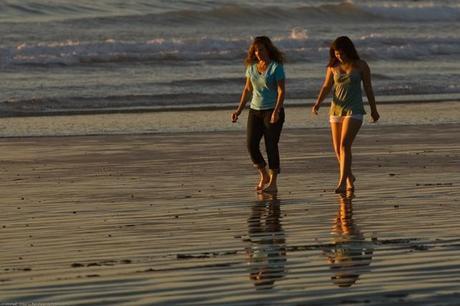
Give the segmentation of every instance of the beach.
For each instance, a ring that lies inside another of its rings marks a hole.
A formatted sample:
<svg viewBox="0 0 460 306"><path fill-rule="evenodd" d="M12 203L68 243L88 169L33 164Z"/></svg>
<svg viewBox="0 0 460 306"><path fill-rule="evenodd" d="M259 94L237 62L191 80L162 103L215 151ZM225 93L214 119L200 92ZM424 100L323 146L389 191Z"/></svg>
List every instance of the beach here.
<svg viewBox="0 0 460 306"><path fill-rule="evenodd" d="M283 305L460 306L460 210L459 205L460 119L460 0L231 0L97 0L8 0L0 5L0 180L3 192L0 201L0 306L21 305L199 305ZM245 81L245 62L250 44L258 36L268 36L284 56L286 117L280 143L281 169L277 195L254 192L258 178L245 146L247 109L234 124L229 116L237 107ZM364 123L353 145L353 173L357 178L354 193L334 194L339 170L330 139L327 96L317 117L310 112L323 83L333 40L344 35L352 40L362 60L369 64L380 120L371 124L366 97Z"/></svg>
<svg viewBox="0 0 460 306"><path fill-rule="evenodd" d="M293 127L284 129L280 145L282 167L278 196L258 195L254 190L257 178L244 146L244 125L234 130L98 135L23 137L4 137L0 139L2 154L0 165L2 188L0 304L17 303L41 303L52 305L381 305L457 305L460 295L459 201L460 197L458 166L460 158L459 121L454 118L452 123L386 124L365 124L355 142L353 149L353 170L357 178L355 194L341 197L333 193L337 177L337 164L330 145L329 129L325 127ZM177 116L173 111L160 114L174 123ZM286 108L292 119L299 110ZM200 117L196 112L195 119L206 119L212 112ZM229 116L227 110L221 110L218 116Z"/></svg>

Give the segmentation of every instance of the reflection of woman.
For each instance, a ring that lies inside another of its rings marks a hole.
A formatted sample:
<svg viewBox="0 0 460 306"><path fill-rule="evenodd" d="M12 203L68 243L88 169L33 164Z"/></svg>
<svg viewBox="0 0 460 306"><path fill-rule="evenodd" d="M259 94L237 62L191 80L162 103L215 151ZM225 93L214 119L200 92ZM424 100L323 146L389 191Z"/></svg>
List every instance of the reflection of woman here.
<svg viewBox="0 0 460 306"><path fill-rule="evenodd" d="M251 104L248 116L247 129L247 145L253 165L259 170L260 178L255 190L270 193L277 193L277 176L280 171L280 161L278 145L285 115L283 106L285 94L285 75L283 65L283 54L277 49L269 38L265 36L259 36L254 39L249 49L245 60L246 68L246 83L243 90L238 108L231 116L233 122L237 121L247 102L247 98L252 94ZM260 151L259 145L262 137L264 137L265 146L268 159L268 166L269 170L267 173L266 166L267 164Z"/></svg>
<svg viewBox="0 0 460 306"><path fill-rule="evenodd" d="M353 142L362 124L364 112L361 88L362 82L371 110L371 117L375 123L380 117L376 106L374 94L372 89L370 68L366 62L360 58L351 40L345 36L337 38L332 44L330 48L330 56L325 79L316 102L312 109L313 114L317 114L322 102L334 86L334 92L333 99L330 110L330 121L333 144L337 159L339 163L339 181L335 193L343 193L347 190L354 190L354 182L355 178L352 173L351 168L352 161L351 148Z"/></svg>
<svg viewBox="0 0 460 306"><path fill-rule="evenodd" d="M360 274L367 271L372 259L373 250L372 243L365 241L363 235L357 226L353 223L352 214L352 201L353 193L339 195L339 210L332 229L333 236L333 247L325 251L328 261L331 265L330 268L333 273L332 280L338 287L350 287L356 282Z"/></svg>
<svg viewBox="0 0 460 306"><path fill-rule="evenodd" d="M273 195L259 194L257 202L253 205L250 216L248 220L248 230L250 245L246 250L248 255L249 273L250 278L254 283L256 289L271 289L275 281L283 277L285 273L286 253L286 247L284 233L280 221L280 201Z"/></svg>

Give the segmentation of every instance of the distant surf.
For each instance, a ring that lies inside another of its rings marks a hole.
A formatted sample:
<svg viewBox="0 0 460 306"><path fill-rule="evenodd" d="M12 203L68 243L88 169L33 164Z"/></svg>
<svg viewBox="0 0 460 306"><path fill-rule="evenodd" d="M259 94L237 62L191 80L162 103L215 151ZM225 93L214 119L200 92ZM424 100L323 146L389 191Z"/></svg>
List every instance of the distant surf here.
<svg viewBox="0 0 460 306"><path fill-rule="evenodd" d="M64 65L87 65L105 63L147 62L160 65L198 61L242 61L251 37L235 37L225 38L207 37L185 38L158 37L147 41L120 41L113 39L95 42L83 42L76 40L71 40L52 42L30 43L25 42L13 48L4 48L0 49L2 67L16 65L37 65L41 66ZM428 37L418 36L403 38L381 33L370 33L359 37L355 41L361 52L369 60L390 60L413 59L434 56L460 56L460 37ZM301 28L293 28L286 35L273 37L274 42L286 53L289 62L321 60L327 57L329 39L308 36L308 30Z"/></svg>
<svg viewBox="0 0 460 306"><path fill-rule="evenodd" d="M284 0L281 5L279 0L179 0L175 1L153 0L100 0L96 1L84 0L8 0L0 4L0 117L174 110L189 109L227 108L238 103L244 81L244 60L252 37L259 35L269 35L286 56L285 70L286 74L287 104L307 104L314 100L323 81L331 43L338 35L349 35L354 42L361 57L370 64L377 101L441 101L458 99L460 92L460 0L419 1L405 0L367 0L353 1L331 0Z"/></svg>
<svg viewBox="0 0 460 306"><path fill-rule="evenodd" d="M347 19L354 21L376 20L375 18L406 21L429 21L446 20L456 21L460 20L460 5L454 1L419 1L415 2L401 1L328 1L323 5L313 1L289 1L282 6L275 1L268 1L262 6L246 1L223 2L213 1L204 4L200 1L176 1L170 4L159 2L134 1L133 5L127 5L119 1L111 1L105 0L96 2L84 1L77 3L73 1L49 1L27 0L25 1L10 1L0 4L0 16L3 21L15 21L19 18L28 18L32 21L41 20L58 20L88 18L105 18L118 19L122 22L132 19L143 21L147 19L155 23L171 23L186 24L200 22L208 23L217 22L221 23L246 22L249 17L251 22L262 22L270 18L275 22L288 18L292 20L301 20L308 19L314 21L328 19Z"/></svg>

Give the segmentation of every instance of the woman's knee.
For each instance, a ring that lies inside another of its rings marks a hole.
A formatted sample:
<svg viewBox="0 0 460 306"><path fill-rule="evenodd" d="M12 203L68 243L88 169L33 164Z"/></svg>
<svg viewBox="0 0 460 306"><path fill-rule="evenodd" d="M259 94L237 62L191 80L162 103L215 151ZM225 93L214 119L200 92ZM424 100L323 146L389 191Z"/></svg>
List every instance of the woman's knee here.
<svg viewBox="0 0 460 306"><path fill-rule="evenodd" d="M340 152L346 152L351 150L352 143L349 141L344 141L340 143Z"/></svg>
<svg viewBox="0 0 460 306"><path fill-rule="evenodd" d="M256 153L260 151L260 147L259 144L251 143L247 143L247 149L252 155L252 153Z"/></svg>
<svg viewBox="0 0 460 306"><path fill-rule="evenodd" d="M278 141L266 141L266 147L267 153L273 153L278 152Z"/></svg>

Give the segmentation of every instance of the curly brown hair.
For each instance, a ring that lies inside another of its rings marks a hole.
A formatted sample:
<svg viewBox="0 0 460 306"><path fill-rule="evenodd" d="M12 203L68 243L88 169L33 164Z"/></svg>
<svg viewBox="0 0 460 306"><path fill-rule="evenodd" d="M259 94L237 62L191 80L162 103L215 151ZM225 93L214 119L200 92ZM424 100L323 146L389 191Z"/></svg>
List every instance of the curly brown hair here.
<svg viewBox="0 0 460 306"><path fill-rule="evenodd" d="M274 61L282 65L285 59L283 53L276 48L270 39L266 36L256 36L248 49L248 52L244 62L246 66L250 66L258 61L255 55L255 45L263 45L267 49L270 60Z"/></svg>

